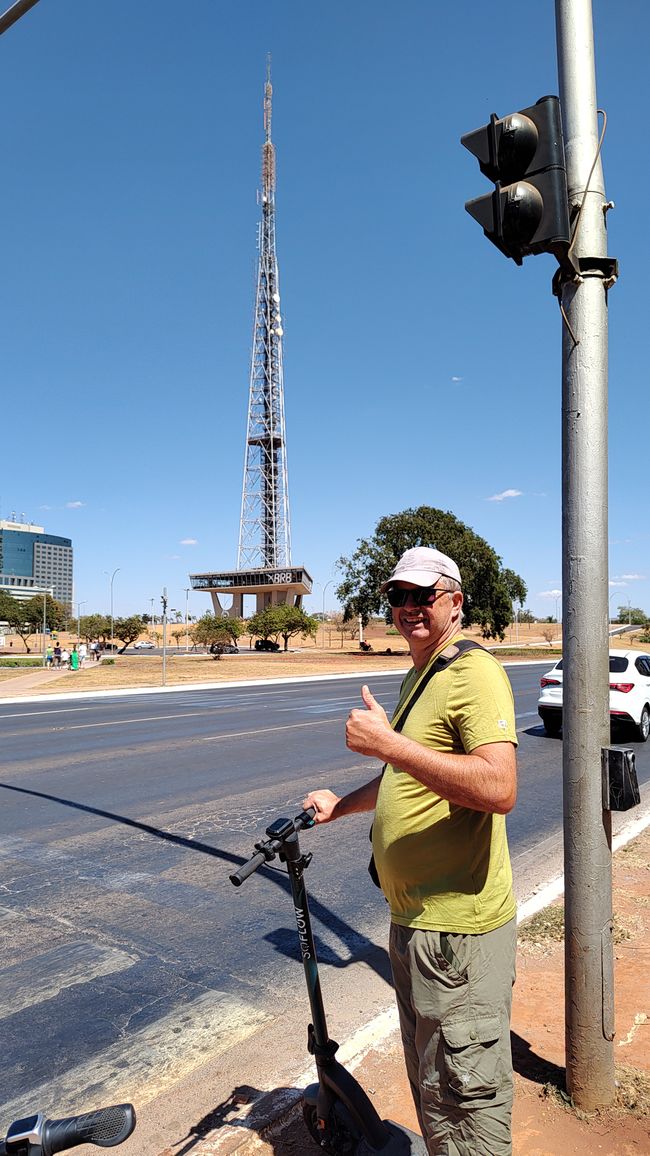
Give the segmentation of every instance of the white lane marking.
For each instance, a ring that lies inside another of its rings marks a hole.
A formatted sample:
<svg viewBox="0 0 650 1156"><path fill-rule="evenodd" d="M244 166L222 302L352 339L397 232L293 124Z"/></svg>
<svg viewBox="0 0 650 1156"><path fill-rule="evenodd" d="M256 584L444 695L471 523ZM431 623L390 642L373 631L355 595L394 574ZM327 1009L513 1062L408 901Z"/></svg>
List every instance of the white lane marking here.
<svg viewBox="0 0 650 1156"><path fill-rule="evenodd" d="M0 1019L8 1017L19 1011L54 998L65 988L128 969L137 961L137 956L129 955L122 951L82 941L58 946L15 965L0 970Z"/></svg>
<svg viewBox="0 0 650 1156"><path fill-rule="evenodd" d="M174 1085L209 1060L236 1046L256 1031L271 1015L224 992L212 991L182 1005L139 1031L130 1032L128 1023L123 1027L121 1038L107 1049L37 1088L30 1089L29 1099L16 1099L3 1107L6 1119L20 1117L32 1104L56 1104L57 1114L95 1109L99 1102L116 1103L129 1101L144 1105Z"/></svg>
<svg viewBox="0 0 650 1156"><path fill-rule="evenodd" d="M224 735L208 736L199 736L197 741L221 741L225 739L243 737L248 737L261 734L265 735L277 731L281 731L327 725L336 722L336 719L323 719L307 722L275 726L240 732L229 733Z"/></svg>
<svg viewBox="0 0 650 1156"><path fill-rule="evenodd" d="M302 676L294 676L285 678L234 680L226 682L187 684L178 684L173 686L132 688L62 693L58 696L58 701L72 701L107 698L152 696L162 694L186 693L190 691L227 690L279 686L358 679L368 682L372 679L384 677L402 677L407 673L408 667L392 670L384 670L339 674ZM52 703L52 695L34 695L22 696L24 700L32 702ZM15 705L15 698L10 697L0 698L0 705Z"/></svg>

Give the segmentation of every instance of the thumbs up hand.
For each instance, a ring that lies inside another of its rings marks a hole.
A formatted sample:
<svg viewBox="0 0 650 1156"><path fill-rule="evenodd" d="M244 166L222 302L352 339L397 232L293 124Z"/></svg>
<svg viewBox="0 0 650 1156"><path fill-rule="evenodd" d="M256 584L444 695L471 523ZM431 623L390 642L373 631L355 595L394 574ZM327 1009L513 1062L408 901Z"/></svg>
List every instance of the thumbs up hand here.
<svg viewBox="0 0 650 1156"><path fill-rule="evenodd" d="M386 739L393 734L386 712L373 696L368 686L364 685L361 692L365 709L353 709L350 713L346 726L346 744L350 750L369 756L383 759L388 757L385 753Z"/></svg>

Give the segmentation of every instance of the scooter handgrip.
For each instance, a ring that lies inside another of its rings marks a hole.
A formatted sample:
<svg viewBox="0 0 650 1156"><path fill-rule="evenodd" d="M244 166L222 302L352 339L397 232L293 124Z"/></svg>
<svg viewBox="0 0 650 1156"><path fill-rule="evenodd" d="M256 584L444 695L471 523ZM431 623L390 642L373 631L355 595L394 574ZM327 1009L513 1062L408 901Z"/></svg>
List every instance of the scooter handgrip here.
<svg viewBox="0 0 650 1156"><path fill-rule="evenodd" d="M267 857L262 853L258 853L243 865L240 869L229 876L231 883L235 886L239 886L252 874L267 861Z"/></svg>
<svg viewBox="0 0 650 1156"><path fill-rule="evenodd" d="M50 1156L81 1144L93 1144L100 1147L108 1147L118 1145L127 1139L134 1130L136 1122L135 1110L131 1104L121 1104L104 1108L91 1112L57 1120L47 1120L43 1126L43 1156Z"/></svg>

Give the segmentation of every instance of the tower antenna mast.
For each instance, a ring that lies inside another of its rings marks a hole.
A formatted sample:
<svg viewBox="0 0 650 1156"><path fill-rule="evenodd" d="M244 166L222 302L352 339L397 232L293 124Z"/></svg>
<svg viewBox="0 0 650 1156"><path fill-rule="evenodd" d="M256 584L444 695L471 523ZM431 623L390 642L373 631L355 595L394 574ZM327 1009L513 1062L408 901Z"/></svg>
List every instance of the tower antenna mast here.
<svg viewBox="0 0 650 1156"><path fill-rule="evenodd" d="M268 56L263 110L265 139L262 149L261 199L262 214L259 230L259 252L249 390L249 402L237 569L291 566L290 523L284 406L283 354L278 268L275 243L275 195L276 173L275 150L272 140L272 91L270 61Z"/></svg>

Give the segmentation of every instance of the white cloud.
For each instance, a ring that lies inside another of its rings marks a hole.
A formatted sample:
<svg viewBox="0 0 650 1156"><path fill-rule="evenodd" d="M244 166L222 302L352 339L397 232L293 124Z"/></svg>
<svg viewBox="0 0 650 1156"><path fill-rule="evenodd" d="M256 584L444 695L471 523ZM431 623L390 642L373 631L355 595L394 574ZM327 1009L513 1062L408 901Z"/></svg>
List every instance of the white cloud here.
<svg viewBox="0 0 650 1156"><path fill-rule="evenodd" d="M86 504L78 499L74 501L70 501L66 503L66 508L71 509L81 508Z"/></svg>
<svg viewBox="0 0 650 1156"><path fill-rule="evenodd" d="M198 540L193 538L185 538L181 540L179 544L186 546L192 546L198 544Z"/></svg>
<svg viewBox="0 0 650 1156"><path fill-rule="evenodd" d="M502 501L507 498L522 496L523 492L516 489L508 489L485 499L489 501Z"/></svg>
<svg viewBox="0 0 650 1156"><path fill-rule="evenodd" d="M608 583L610 587L623 587L627 586L627 582L623 580L617 579L611 579Z"/></svg>
<svg viewBox="0 0 650 1156"><path fill-rule="evenodd" d="M638 574L623 574L621 577L622 580L627 581L637 581L635 580L646 581L646 576Z"/></svg>
<svg viewBox="0 0 650 1156"><path fill-rule="evenodd" d="M558 589L555 589L547 591L539 592L538 597L547 598L560 598L562 595L562 591Z"/></svg>
<svg viewBox="0 0 650 1156"><path fill-rule="evenodd" d="M454 383L458 383L464 380L461 376L452 376L450 380Z"/></svg>

